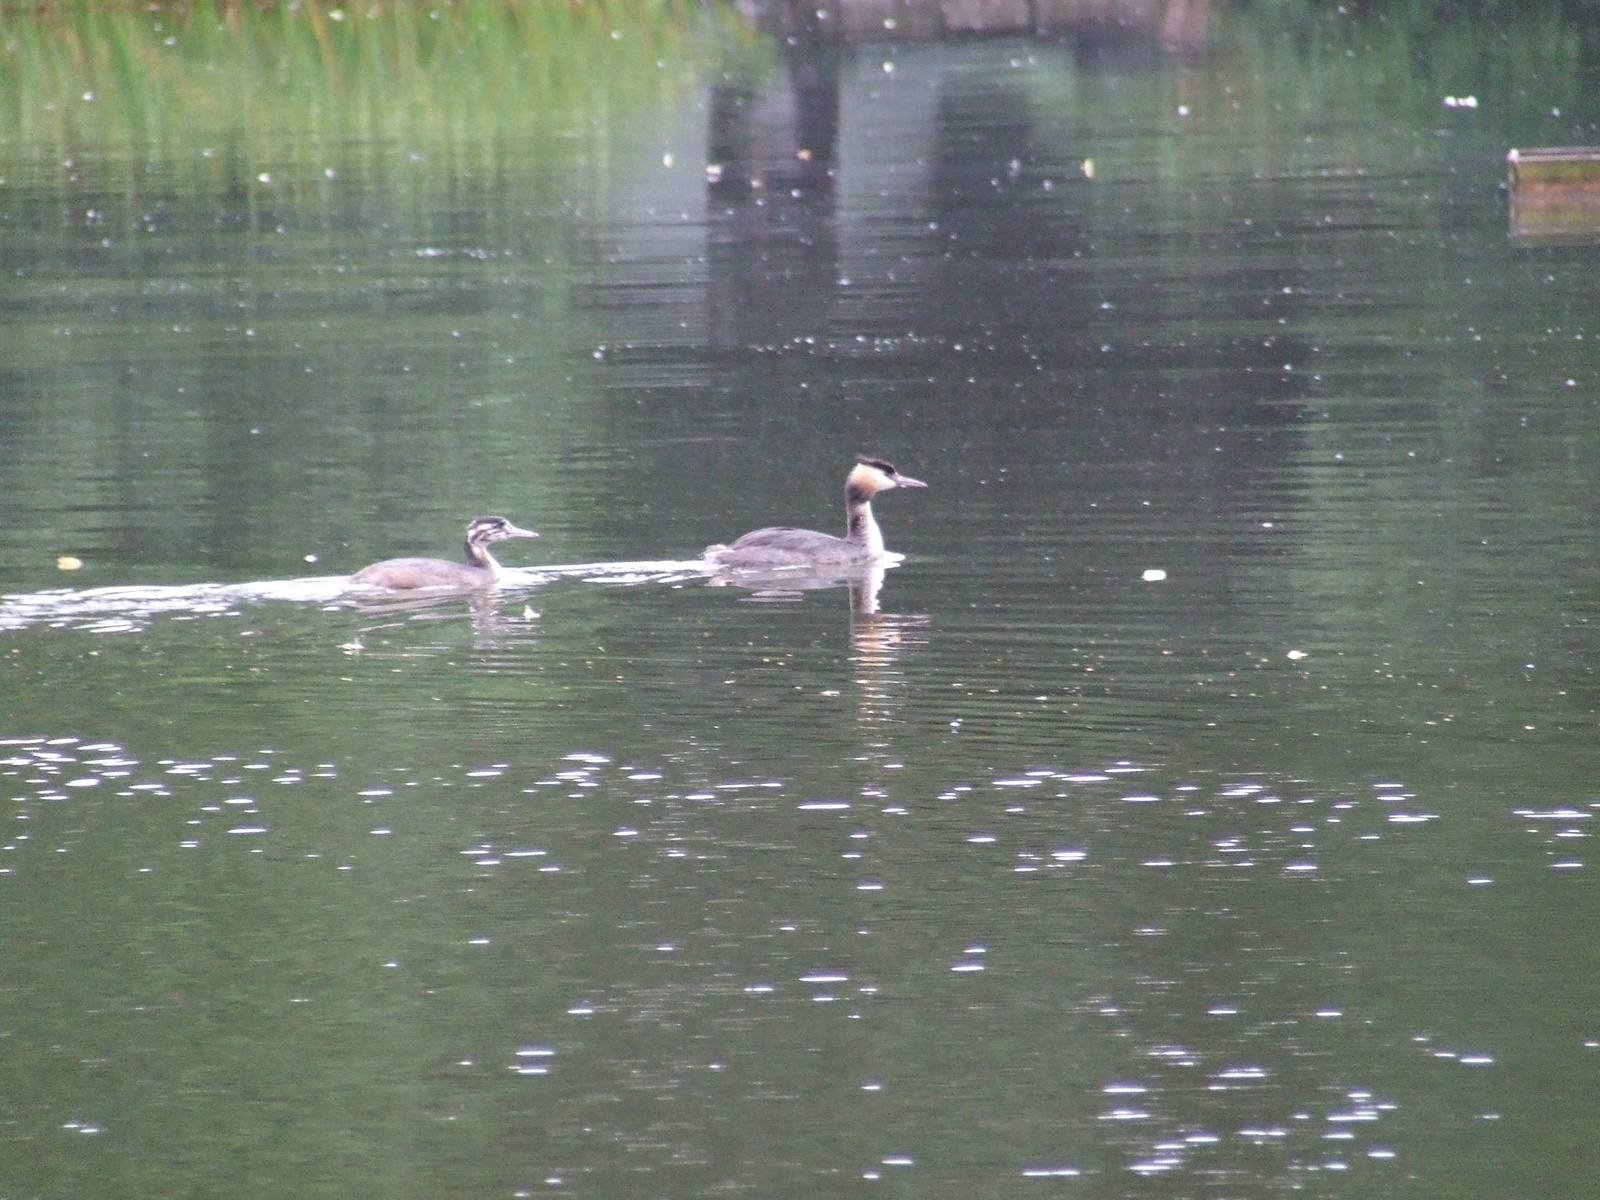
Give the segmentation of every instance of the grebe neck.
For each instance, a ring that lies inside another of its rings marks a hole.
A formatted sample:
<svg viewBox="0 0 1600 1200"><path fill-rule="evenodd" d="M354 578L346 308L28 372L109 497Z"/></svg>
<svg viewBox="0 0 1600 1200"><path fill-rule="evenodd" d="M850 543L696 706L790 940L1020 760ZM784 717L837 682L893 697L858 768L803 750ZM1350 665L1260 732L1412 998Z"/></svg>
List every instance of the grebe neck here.
<svg viewBox="0 0 1600 1200"><path fill-rule="evenodd" d="M485 544L474 541L469 535L465 542L465 556L469 566L486 571L494 578L499 578L501 572L500 565L490 552Z"/></svg>
<svg viewBox="0 0 1600 1200"><path fill-rule="evenodd" d="M873 515L869 499L853 491L847 498L847 535L846 540L863 546L871 557L883 556L885 548L882 535Z"/></svg>

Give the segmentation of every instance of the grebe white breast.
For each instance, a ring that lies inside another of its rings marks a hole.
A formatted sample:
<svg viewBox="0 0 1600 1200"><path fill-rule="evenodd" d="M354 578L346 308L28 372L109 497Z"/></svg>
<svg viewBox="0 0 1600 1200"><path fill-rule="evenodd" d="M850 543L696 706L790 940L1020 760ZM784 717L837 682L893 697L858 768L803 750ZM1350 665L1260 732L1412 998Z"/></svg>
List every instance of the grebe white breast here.
<svg viewBox="0 0 1600 1200"><path fill-rule="evenodd" d="M536 538L537 532L520 528L502 516L479 516L468 525L465 538L465 562L457 562L427 558L397 558L373 564L352 575L352 583L398 590L425 588L485 589L496 586L501 576L500 565L487 548L490 543L511 538Z"/></svg>
<svg viewBox="0 0 1600 1200"><path fill-rule="evenodd" d="M843 538L815 531L786 527L769 527L746 533L730 545L717 544L707 547L703 557L716 566L759 570L790 567L824 567L871 564L887 557L882 535L872 513L871 500L880 492L899 487L926 488L922 481L900 474L892 464L880 459L859 456L845 483L847 531Z"/></svg>

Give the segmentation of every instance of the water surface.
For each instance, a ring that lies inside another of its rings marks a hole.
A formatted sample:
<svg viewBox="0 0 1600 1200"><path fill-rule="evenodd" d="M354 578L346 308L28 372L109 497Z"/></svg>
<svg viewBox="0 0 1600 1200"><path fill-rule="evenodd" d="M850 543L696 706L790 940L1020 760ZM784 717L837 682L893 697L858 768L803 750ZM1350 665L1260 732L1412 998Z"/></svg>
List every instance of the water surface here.
<svg viewBox="0 0 1600 1200"><path fill-rule="evenodd" d="M495 32L490 9L464 9L437 35L377 17L232 32L143 17L113 31L141 55L180 51L179 94L250 45L276 47L320 104L404 88L413 105L326 129L247 103L162 125L167 99L56 65L6 99L35 122L0 146L5 372L0 378L0 768L8 829L0 847L0 1179L29 1194L474 1195L844 1194L889 1186L920 1195L1586 1195L1595 1188L1595 898L1597 405L1596 247L1508 242L1501 162L1508 146L1592 139L1593 91L1560 18L1442 26L1382 6L1361 18L1296 9L1217 12L1203 49L1138 36L793 43L685 17ZM843 473L867 451L930 483L875 506L898 565L868 605L845 589L717 586L692 565L704 545L771 522L837 529ZM379 556L452 552L469 517L499 510L543 537L503 547L512 575L501 593L394 604L349 595L342 577ZM523 102L487 113L476 82L497 73ZM554 37L573 77L526 68ZM117 119L59 115L87 91Z"/></svg>

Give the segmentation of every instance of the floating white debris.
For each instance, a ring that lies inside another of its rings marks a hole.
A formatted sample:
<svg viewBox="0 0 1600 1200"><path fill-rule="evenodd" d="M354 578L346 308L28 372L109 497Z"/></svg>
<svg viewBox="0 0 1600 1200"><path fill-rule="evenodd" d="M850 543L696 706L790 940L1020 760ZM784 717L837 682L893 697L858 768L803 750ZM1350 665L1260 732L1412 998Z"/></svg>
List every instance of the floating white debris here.
<svg viewBox="0 0 1600 1200"><path fill-rule="evenodd" d="M1572 809L1559 809L1547 811L1541 811L1521 809L1514 811L1514 815L1530 820L1559 820L1563 821L1592 819L1592 814L1584 811Z"/></svg>
<svg viewBox="0 0 1600 1200"><path fill-rule="evenodd" d="M1260 1080L1266 1078L1266 1071L1260 1067L1252 1066L1243 1066L1228 1069L1218 1073L1216 1078L1235 1081L1244 1080Z"/></svg>
<svg viewBox="0 0 1600 1200"><path fill-rule="evenodd" d="M1174 1156L1140 1161L1130 1165L1129 1170L1137 1174L1147 1176L1166 1172L1182 1164L1182 1158Z"/></svg>
<svg viewBox="0 0 1600 1200"><path fill-rule="evenodd" d="M1167 580L1167 573L1164 569L1154 568L1144 570L1141 577L1143 582L1157 582Z"/></svg>
<svg viewBox="0 0 1600 1200"><path fill-rule="evenodd" d="M1289 650L1286 655L1289 660L1298 662L1306 658L1307 653L1299 650Z"/></svg>

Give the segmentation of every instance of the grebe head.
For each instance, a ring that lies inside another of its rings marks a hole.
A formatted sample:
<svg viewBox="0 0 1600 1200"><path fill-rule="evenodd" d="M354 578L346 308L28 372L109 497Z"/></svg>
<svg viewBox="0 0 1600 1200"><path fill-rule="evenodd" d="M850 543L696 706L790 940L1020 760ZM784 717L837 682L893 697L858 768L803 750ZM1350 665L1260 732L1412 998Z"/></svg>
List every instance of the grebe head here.
<svg viewBox="0 0 1600 1200"><path fill-rule="evenodd" d="M466 538L468 546L481 547L493 542L514 538L535 538L539 536L536 532L520 528L502 516L488 515L475 518L467 527Z"/></svg>
<svg viewBox="0 0 1600 1200"><path fill-rule="evenodd" d="M893 465L885 460L860 455L847 480L847 492L869 501L878 492L898 487L927 487L924 482L899 473Z"/></svg>

